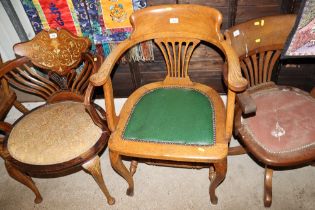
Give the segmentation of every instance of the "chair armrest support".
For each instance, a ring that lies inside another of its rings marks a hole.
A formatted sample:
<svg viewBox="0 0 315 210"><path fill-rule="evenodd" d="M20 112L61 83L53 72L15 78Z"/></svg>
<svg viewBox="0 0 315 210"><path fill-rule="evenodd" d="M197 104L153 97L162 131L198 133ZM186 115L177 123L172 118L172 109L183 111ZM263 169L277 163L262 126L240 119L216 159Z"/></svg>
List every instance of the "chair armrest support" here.
<svg viewBox="0 0 315 210"><path fill-rule="evenodd" d="M12 130L13 126L10 124L6 122L0 122L0 131L2 131L6 134L10 132ZM3 144L4 138L2 137L0 137L0 157L2 157L4 159L9 155L4 152Z"/></svg>
<svg viewBox="0 0 315 210"><path fill-rule="evenodd" d="M237 103L238 103L241 109L243 114L248 114L255 113L257 108L255 103L251 96L250 95L246 90L245 92L238 94L237 93L236 99Z"/></svg>
<svg viewBox="0 0 315 210"><path fill-rule="evenodd" d="M10 132L12 130L13 126L10 124L6 122L0 122L0 131L2 131L6 134Z"/></svg>
<svg viewBox="0 0 315 210"><path fill-rule="evenodd" d="M224 67L224 76L226 84L228 88L235 92L240 92L244 90L247 86L248 82L247 81L242 75L240 67L239 59L234 51L227 41L223 41L222 44L223 49L227 59L227 67Z"/></svg>
<svg viewBox="0 0 315 210"><path fill-rule="evenodd" d="M100 86L105 84L110 77L111 72L114 67L116 63L125 52L132 46L137 43L130 41L129 38L118 45L110 54L106 59L101 66L99 70L96 74L93 74L90 78L91 83L95 86Z"/></svg>

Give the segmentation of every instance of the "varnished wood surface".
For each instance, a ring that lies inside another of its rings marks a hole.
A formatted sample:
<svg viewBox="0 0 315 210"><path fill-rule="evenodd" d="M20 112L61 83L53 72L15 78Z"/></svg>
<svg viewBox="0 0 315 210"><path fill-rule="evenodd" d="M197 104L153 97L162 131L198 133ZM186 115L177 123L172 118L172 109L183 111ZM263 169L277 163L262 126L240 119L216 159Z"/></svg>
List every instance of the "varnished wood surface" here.
<svg viewBox="0 0 315 210"><path fill-rule="evenodd" d="M25 185L33 191L36 196L35 203L41 202L42 198L36 186L30 176L43 177L54 177L75 172L81 169L84 169L91 174L101 189L107 199L108 204L112 205L116 201L111 196L105 185L101 172L98 154L106 147L109 136L109 132L105 118L105 112L93 103L92 99L94 87L89 84L89 78L91 74L96 72L103 58L97 56L93 56L87 52L90 45L89 39L76 37L65 30L52 30L48 32L43 31L36 35L34 39L28 42L16 44L14 47L15 52L23 57L7 62L0 68L0 79L10 84L20 90L39 96L44 99L46 103L42 106L67 101L74 101L84 103L90 116L93 120L102 130L100 137L93 146L73 159L60 163L45 165L38 165L26 163L13 158L7 148L11 127L1 122L1 129L6 132L6 137L0 141L0 155L5 161L7 170L11 177ZM13 127L18 124L21 119L36 110L29 111L20 103L16 101L12 104L25 114L13 124ZM0 107L6 102L1 100ZM57 37L49 37L53 35ZM79 72L76 68L80 68Z"/></svg>
<svg viewBox="0 0 315 210"><path fill-rule="evenodd" d="M232 23L238 24L252 19L274 15L298 13L301 1L285 0L269 0L265 1L257 0L218 0L214 1L204 0L147 0L147 6L155 6L163 4L196 4L213 7L219 10L222 14L222 30L230 28ZM154 54L155 60L152 62L139 62L139 65L131 65L131 69L129 70L130 65L126 64L119 64L112 78L115 97L128 97L134 91L134 87L138 87L149 83L163 80L165 76L164 73L165 66L162 55L158 49L154 46ZM216 50L202 44L197 47L190 63L191 77L192 81L209 85L222 94L228 93L222 80L222 66L224 63L224 57ZM299 68L293 69L289 71L284 70L280 72L280 79L283 85L293 85L309 91L309 86L311 82L304 82L309 79L309 73L303 73L312 68L308 65L304 65Z"/></svg>
<svg viewBox="0 0 315 210"><path fill-rule="evenodd" d="M61 75L65 75L66 74L81 61L81 53L87 51L91 44L89 39L83 38L78 37L72 34L68 31L64 29L59 30L51 29L49 31L43 30L39 33L30 41L16 44L13 48L15 53L21 56L29 57L36 66L56 72Z"/></svg>
<svg viewBox="0 0 315 210"><path fill-rule="evenodd" d="M228 142L232 132L234 114L235 92L241 91L247 86L247 82L241 75L238 57L220 32L222 16L218 11L212 8L195 5L166 5L151 7L135 12L130 18L134 30L129 39L124 41L114 49L101 66L100 70L90 78L93 85L99 86L103 85L109 128L112 132L109 143L111 165L128 183L127 195L133 195L134 189L133 175L135 171L135 161L143 159L171 162L176 166L176 162L193 162L214 164L216 176L211 182L209 191L212 204L217 203L217 198L214 191L225 176L227 166L226 161ZM122 133L134 106L141 97L150 90L164 87L173 87L192 88L200 91L212 100L214 106L216 134L215 144L211 146L195 146L132 141L122 139ZM145 40L153 40L159 48L165 61L165 77L163 81L151 83L138 88L127 100L122 109L120 116L116 116L113 101L113 90L110 76L116 63L123 54L132 46ZM189 68L190 60L200 42L206 42L216 46L226 57L227 66L226 81L229 90L227 108L225 109L221 98L215 90L205 85L191 81ZM122 162L122 156L129 156L134 161L129 171Z"/></svg>
<svg viewBox="0 0 315 210"><path fill-rule="evenodd" d="M310 94L300 90L288 87L277 87L271 80L272 73L276 67L275 66L279 59L282 50L295 21L296 15L285 15L281 16L276 16L264 17L245 22L241 24L233 26L224 33L236 51L240 59L240 63L243 74L249 82L248 84L251 88L244 93L238 95L238 100L237 109L235 113L235 133L241 142L246 148L242 150L242 146L231 148L229 150L229 155L238 155L247 152L253 155L259 161L265 165L264 186L264 197L263 199L265 207L270 207L272 202L272 179L273 169L277 169L283 167L298 166L312 163L315 158L315 148L310 147L306 150L280 154L274 154L267 151L256 144L253 138L243 126L241 121L241 117L255 117L256 106L251 98L251 94L256 94L262 91L271 90L275 88L286 88L294 92L299 95L303 95L306 97L311 97Z"/></svg>

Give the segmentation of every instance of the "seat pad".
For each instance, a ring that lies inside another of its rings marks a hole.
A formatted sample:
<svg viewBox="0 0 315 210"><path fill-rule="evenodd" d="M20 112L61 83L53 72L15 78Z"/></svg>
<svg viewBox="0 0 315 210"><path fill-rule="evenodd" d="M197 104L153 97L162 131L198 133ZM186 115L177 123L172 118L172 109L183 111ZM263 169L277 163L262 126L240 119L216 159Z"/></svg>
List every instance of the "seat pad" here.
<svg viewBox="0 0 315 210"><path fill-rule="evenodd" d="M77 157L91 148L98 140L101 136L102 130L94 124L82 103L69 101L49 105L45 105L35 110L28 114L16 123L9 136L7 146L9 152L12 157L17 160L24 163L36 165L45 165L61 163Z"/></svg>
<svg viewBox="0 0 315 210"><path fill-rule="evenodd" d="M257 109L255 116L242 119L242 123L247 133L249 133L253 140L267 152L272 153L289 153L315 146L315 99L309 96L304 95L292 90L284 89L285 90L275 89L261 91L253 94L252 97L256 103Z"/></svg>
<svg viewBox="0 0 315 210"><path fill-rule="evenodd" d="M213 145L215 142L215 115L213 105L211 99L205 94L196 89L188 88L170 87L172 88L159 88L151 90L144 94L134 106L121 137L126 140L145 141L160 143L199 145Z"/></svg>

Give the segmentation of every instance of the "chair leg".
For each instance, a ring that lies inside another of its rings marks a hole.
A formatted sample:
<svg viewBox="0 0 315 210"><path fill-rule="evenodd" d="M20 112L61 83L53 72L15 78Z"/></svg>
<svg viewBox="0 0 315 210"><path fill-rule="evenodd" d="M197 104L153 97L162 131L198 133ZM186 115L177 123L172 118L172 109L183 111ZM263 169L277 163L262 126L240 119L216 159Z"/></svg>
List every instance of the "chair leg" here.
<svg viewBox="0 0 315 210"><path fill-rule="evenodd" d="M115 203L115 199L111 196L106 186L102 175L99 156L95 156L95 157L82 165L83 169L87 171L90 175L91 174L94 179L99 186L106 197L109 205L113 205Z"/></svg>
<svg viewBox="0 0 315 210"><path fill-rule="evenodd" d="M273 171L270 167L269 169L266 165L265 169L264 186L264 206L266 207L270 207L272 202L272 181Z"/></svg>
<svg viewBox="0 0 315 210"><path fill-rule="evenodd" d="M27 175L23 173L11 164L10 162L6 161L5 160L5 165L8 173L12 178L19 182L23 184L33 191L36 197L34 201L37 204L42 202L42 200L43 200L41 195L33 180Z"/></svg>
<svg viewBox="0 0 315 210"><path fill-rule="evenodd" d="M211 165L209 169L209 179L211 183L214 179L216 175L215 170L213 165Z"/></svg>
<svg viewBox="0 0 315 210"><path fill-rule="evenodd" d="M131 174L128 170L123 163L119 154L115 152L109 151L109 154L111 162L112 167L126 180L129 186L129 187L127 190L126 194L130 196L133 196L134 192L134 185L133 178Z"/></svg>
<svg viewBox="0 0 315 210"><path fill-rule="evenodd" d="M216 197L215 191L217 187L224 179L226 175L227 169L227 159L224 159L223 161L216 163L214 163L214 166L215 174L213 178L213 172L210 167L209 175L209 179L212 180L210 186L209 190L210 198L212 204L217 204L218 200L217 195Z"/></svg>
<svg viewBox="0 0 315 210"><path fill-rule="evenodd" d="M136 172L138 164L138 161L134 160L132 160L130 164L130 174L133 176Z"/></svg>

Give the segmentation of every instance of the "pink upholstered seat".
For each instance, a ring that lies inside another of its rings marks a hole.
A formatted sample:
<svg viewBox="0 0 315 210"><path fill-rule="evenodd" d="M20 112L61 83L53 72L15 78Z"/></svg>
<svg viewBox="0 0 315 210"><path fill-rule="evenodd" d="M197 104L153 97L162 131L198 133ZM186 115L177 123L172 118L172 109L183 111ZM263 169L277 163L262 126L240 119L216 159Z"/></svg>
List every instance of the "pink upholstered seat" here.
<svg viewBox="0 0 315 210"><path fill-rule="evenodd" d="M272 154L277 161L282 157L290 155L302 157L301 149L306 151L315 148L315 99L300 91L294 90L274 88L262 91L256 92L251 95L254 100L257 107L256 115L255 116L242 119L243 128L245 133L250 136L250 141L247 143L260 145L261 151L252 151L258 153L262 152ZM270 159L265 161L268 161L274 162Z"/></svg>

